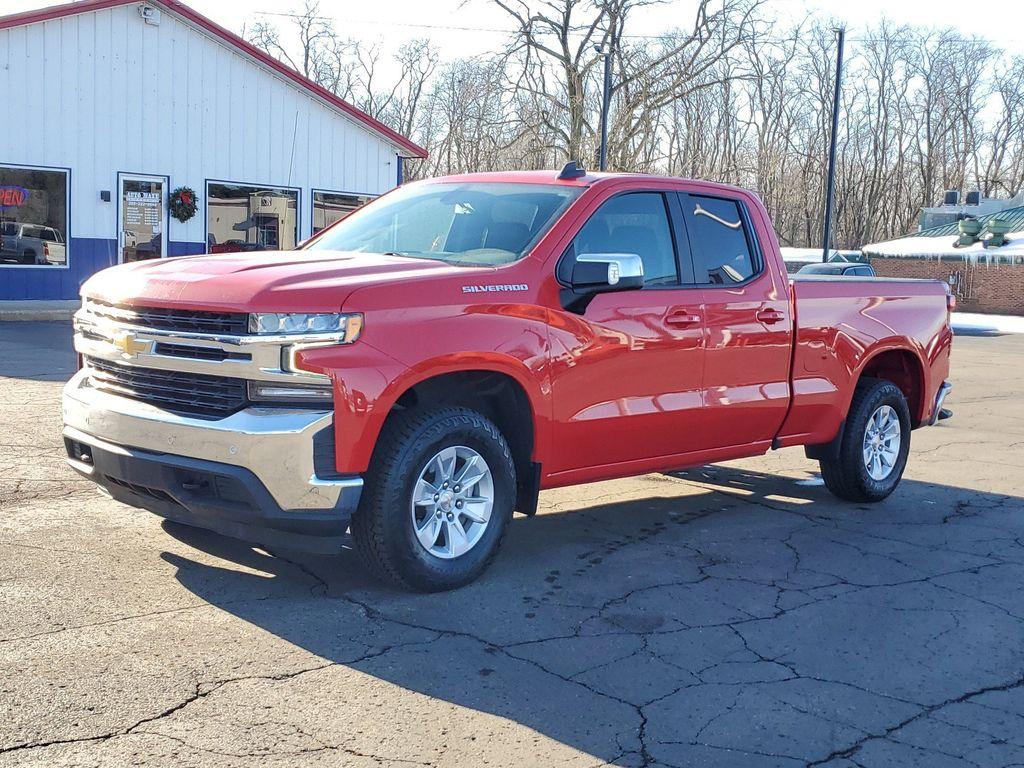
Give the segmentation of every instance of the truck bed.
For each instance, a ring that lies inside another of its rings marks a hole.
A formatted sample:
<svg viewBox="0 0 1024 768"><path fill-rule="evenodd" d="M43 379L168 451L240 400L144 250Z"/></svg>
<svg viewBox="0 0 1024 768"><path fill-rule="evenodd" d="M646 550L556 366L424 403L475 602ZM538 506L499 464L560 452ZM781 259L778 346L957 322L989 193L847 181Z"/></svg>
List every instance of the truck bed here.
<svg viewBox="0 0 1024 768"><path fill-rule="evenodd" d="M796 327L792 369L792 406L778 438L781 445L826 443L837 434L852 397L854 384L865 366L881 367L911 381L920 395L910 404L915 426L928 418L938 389L948 375L948 356L941 354L951 344L952 334L948 324L947 289L941 281L896 278L819 276L808 275L789 279Z"/></svg>

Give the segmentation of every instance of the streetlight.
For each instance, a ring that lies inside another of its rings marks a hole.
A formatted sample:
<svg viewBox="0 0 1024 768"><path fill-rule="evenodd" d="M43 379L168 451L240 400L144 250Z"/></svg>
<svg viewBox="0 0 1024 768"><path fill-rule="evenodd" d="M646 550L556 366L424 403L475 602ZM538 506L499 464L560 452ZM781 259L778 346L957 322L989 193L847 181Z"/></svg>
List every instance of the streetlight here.
<svg viewBox="0 0 1024 768"><path fill-rule="evenodd" d="M601 134L599 160L599 171L606 171L607 153L608 117L610 104L611 86L611 57L612 53L611 46L599 45L594 48L604 57L604 75L601 117Z"/></svg>
<svg viewBox="0 0 1024 768"><path fill-rule="evenodd" d="M841 27L836 30L838 35L838 44L832 120L826 190L826 203L824 223L822 262L827 262L831 245L831 235L834 192L834 181L841 89L841 85L845 32L845 27Z"/></svg>

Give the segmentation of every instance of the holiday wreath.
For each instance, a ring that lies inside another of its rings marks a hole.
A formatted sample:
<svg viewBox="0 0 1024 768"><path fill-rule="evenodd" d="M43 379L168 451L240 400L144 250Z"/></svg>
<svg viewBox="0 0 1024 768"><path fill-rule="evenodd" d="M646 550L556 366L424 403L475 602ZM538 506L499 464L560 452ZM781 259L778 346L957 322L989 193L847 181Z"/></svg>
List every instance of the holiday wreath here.
<svg viewBox="0 0 1024 768"><path fill-rule="evenodd" d="M171 193L170 200L170 209L171 215L179 221L183 223L189 220L196 214L197 208L197 199L195 191L188 187L178 187Z"/></svg>

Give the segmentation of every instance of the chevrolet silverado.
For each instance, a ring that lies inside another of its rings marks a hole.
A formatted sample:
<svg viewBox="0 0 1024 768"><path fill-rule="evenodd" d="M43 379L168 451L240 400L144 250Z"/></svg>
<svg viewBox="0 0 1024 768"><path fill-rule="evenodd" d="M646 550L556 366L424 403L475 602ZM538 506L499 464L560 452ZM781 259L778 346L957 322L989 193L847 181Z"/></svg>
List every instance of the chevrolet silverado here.
<svg viewBox="0 0 1024 768"><path fill-rule="evenodd" d="M67 461L115 499L161 516L271 547L331 553L351 539L371 572L404 588L428 591L454 588L475 579L495 556L514 511L532 516L542 489L719 462L800 444L819 463L826 487L844 500L879 501L894 491L905 469L912 430L935 423L948 390L951 300L942 282L823 277L789 280L767 212L754 193L720 184L642 175L590 174L570 163L562 172L475 174L413 182L386 194L292 251L195 256L124 264L96 274L82 287L83 305L75 318L75 346L82 364L62 397Z"/></svg>

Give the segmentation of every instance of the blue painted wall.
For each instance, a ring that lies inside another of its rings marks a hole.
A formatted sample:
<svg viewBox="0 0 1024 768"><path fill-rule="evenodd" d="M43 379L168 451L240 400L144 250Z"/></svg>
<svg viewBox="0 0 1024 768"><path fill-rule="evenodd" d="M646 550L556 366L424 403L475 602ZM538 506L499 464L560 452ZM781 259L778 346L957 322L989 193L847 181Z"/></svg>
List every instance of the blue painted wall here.
<svg viewBox="0 0 1024 768"><path fill-rule="evenodd" d="M168 256L180 256L205 254L205 244L202 242L180 242L170 241L168 244Z"/></svg>
<svg viewBox="0 0 1024 768"><path fill-rule="evenodd" d="M0 267L0 300L71 300L79 298L80 285L94 273L117 263L117 243L114 239L80 238L72 237L69 244L69 269L39 267L21 268L8 266ZM179 256L205 253L205 244L201 242L183 242L169 241L168 246L168 256Z"/></svg>

